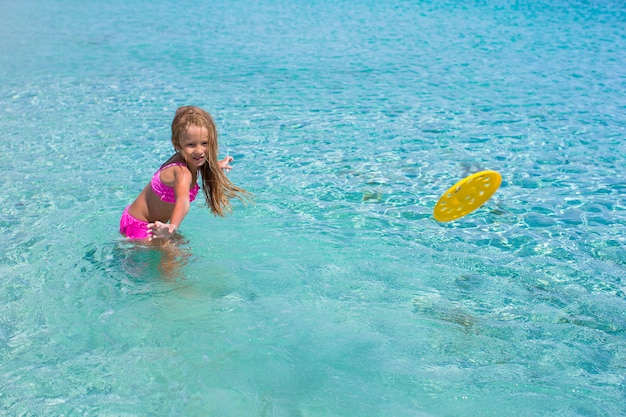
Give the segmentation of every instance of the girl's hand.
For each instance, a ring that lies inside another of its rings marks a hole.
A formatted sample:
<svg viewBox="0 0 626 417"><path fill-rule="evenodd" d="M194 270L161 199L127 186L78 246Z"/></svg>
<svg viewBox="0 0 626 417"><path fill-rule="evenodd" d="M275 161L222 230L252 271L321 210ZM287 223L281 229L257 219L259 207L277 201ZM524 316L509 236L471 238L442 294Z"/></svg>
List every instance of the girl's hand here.
<svg viewBox="0 0 626 417"><path fill-rule="evenodd" d="M224 160L218 161L218 165L223 169L228 171L233 168L229 164L235 159L231 156L228 156L223 159Z"/></svg>
<svg viewBox="0 0 626 417"><path fill-rule="evenodd" d="M176 225L161 222L157 220L156 222L148 224L148 230L149 240L152 240L154 238L168 238L174 235L177 229Z"/></svg>

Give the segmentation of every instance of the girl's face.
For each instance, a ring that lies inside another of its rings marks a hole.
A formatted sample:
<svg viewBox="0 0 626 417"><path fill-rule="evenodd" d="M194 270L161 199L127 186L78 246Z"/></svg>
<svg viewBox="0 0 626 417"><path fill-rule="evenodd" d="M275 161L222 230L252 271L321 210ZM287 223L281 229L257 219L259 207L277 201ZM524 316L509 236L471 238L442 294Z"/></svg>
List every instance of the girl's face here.
<svg viewBox="0 0 626 417"><path fill-rule="evenodd" d="M184 159L189 167L193 167L197 169L206 162L206 155L208 151L208 130L204 127L191 125L180 135L179 142L179 150L181 155Z"/></svg>

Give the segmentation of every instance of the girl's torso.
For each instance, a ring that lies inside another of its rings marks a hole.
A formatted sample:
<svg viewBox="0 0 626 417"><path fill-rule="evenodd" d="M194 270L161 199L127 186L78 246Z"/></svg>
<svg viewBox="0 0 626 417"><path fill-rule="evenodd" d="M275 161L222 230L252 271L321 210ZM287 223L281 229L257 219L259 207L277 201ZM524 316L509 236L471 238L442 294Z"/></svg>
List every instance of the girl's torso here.
<svg viewBox="0 0 626 417"><path fill-rule="evenodd" d="M151 223L157 221L165 222L169 221L174 208L174 204L176 200L174 187L175 177L173 170L179 167L187 168L185 163L177 160L178 155L175 155L157 170L150 181L129 208L129 214L137 219ZM192 173L192 180L190 184L189 195L189 202L193 201L196 197L200 188L197 183L197 174Z"/></svg>

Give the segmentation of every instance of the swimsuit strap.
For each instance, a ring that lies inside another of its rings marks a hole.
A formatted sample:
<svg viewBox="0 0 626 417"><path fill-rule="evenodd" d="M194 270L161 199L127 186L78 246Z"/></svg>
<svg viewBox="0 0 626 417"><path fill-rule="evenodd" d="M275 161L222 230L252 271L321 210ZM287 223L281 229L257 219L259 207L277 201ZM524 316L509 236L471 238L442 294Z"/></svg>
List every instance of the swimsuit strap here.
<svg viewBox="0 0 626 417"><path fill-rule="evenodd" d="M186 164L181 162L175 162L166 165L160 168L159 169L157 172L161 172L163 170L173 166L186 166Z"/></svg>

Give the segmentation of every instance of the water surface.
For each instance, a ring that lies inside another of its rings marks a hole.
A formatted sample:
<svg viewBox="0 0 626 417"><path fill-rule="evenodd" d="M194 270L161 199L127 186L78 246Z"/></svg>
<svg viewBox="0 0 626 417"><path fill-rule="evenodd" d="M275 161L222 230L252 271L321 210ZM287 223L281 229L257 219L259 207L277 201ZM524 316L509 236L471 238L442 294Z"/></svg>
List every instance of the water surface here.
<svg viewBox="0 0 626 417"><path fill-rule="evenodd" d="M620 416L625 414L626 302L625 204L626 58L626 10L621 2L432 1L287 1L157 2L6 1L0 4L0 150L3 157L0 200L0 410L7 415L182 416ZM126 243L117 233L119 216L170 153L169 124L178 105L201 105L216 117L222 150L237 159L230 179L255 194L254 205L235 204L233 215L221 220L196 203L183 225L175 269L159 268L163 252ZM495 197L473 214L452 223L437 223L431 215L438 196L460 178L484 168L502 172L503 182Z"/></svg>

